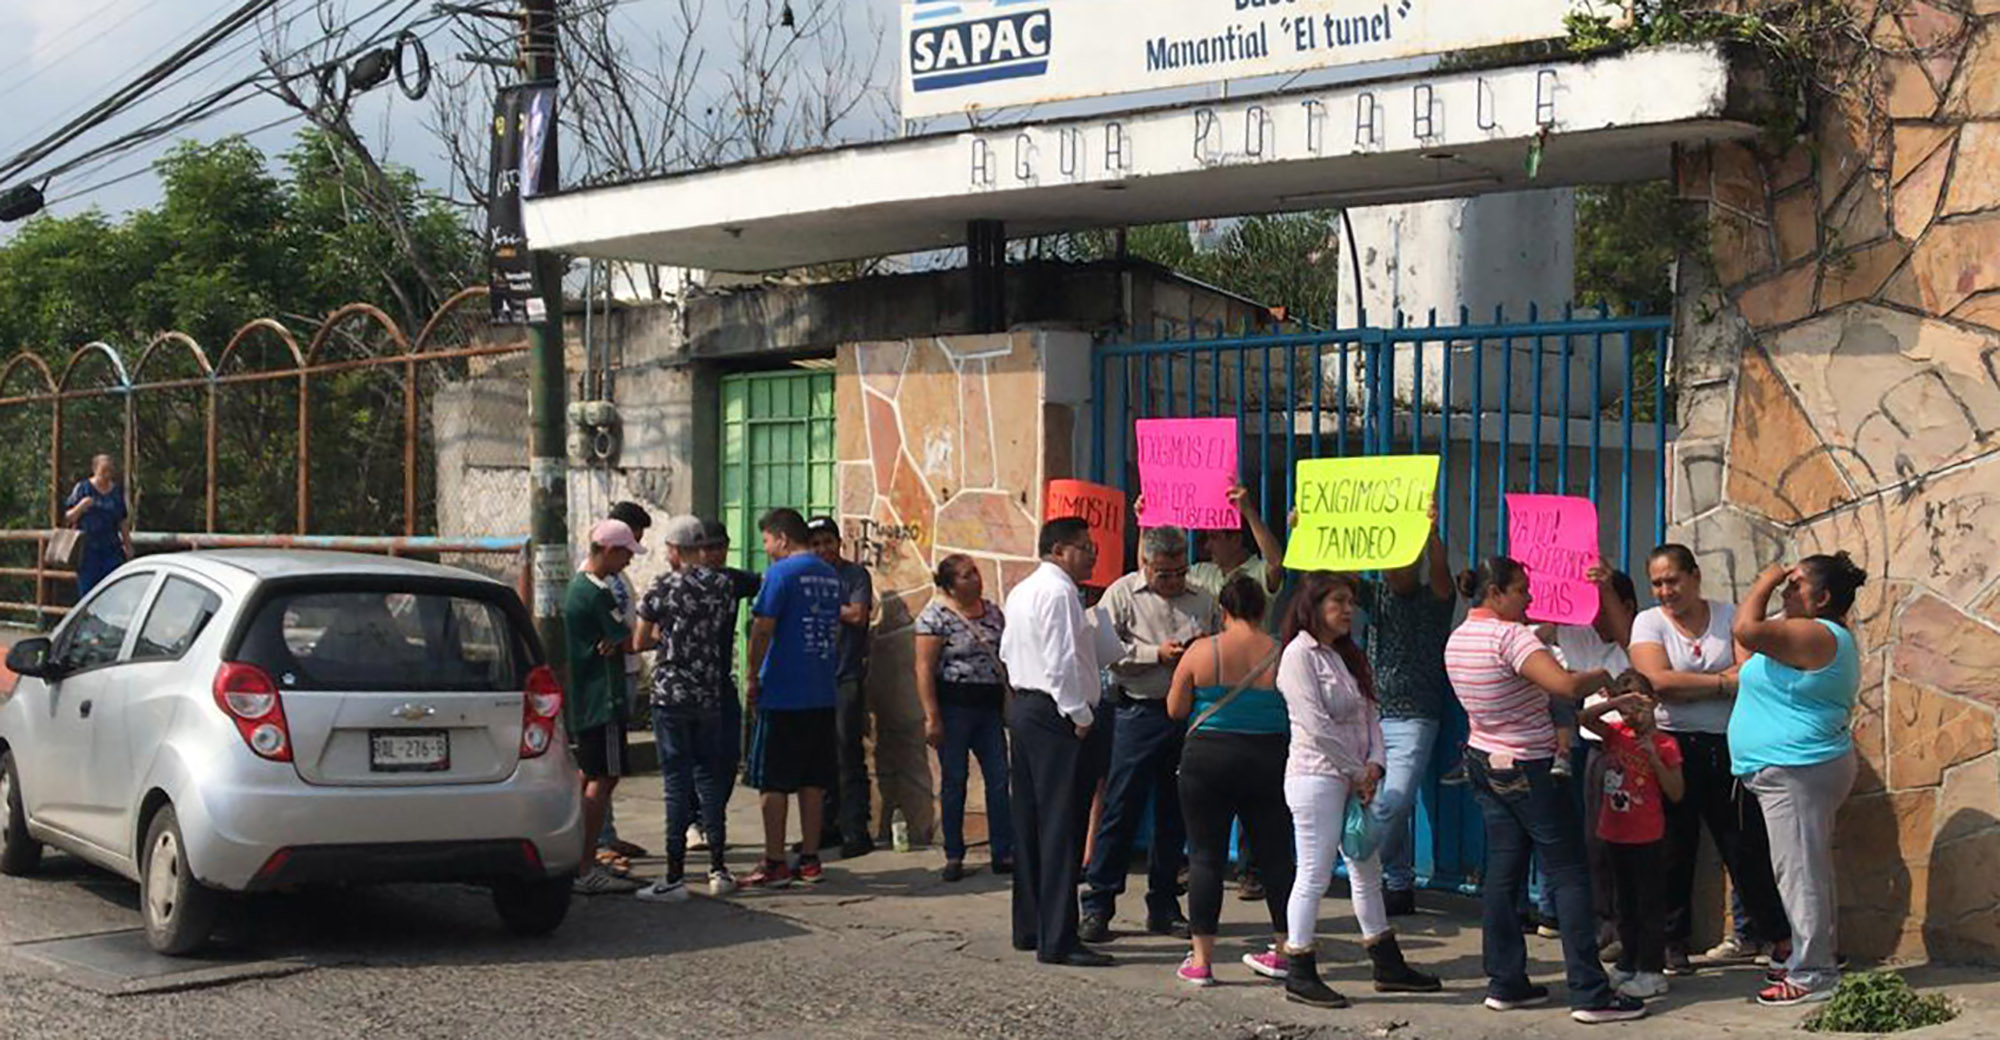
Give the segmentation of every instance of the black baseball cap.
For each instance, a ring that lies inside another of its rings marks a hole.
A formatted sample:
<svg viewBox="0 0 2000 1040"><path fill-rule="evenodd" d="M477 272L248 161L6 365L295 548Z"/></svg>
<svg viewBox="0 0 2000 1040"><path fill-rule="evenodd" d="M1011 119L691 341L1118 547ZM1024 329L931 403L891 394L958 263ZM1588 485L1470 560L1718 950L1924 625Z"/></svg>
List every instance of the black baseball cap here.
<svg viewBox="0 0 2000 1040"><path fill-rule="evenodd" d="M831 517L823 516L814 518L808 522L806 526L809 535L831 534L837 537L840 535L840 529L837 522Z"/></svg>
<svg viewBox="0 0 2000 1040"><path fill-rule="evenodd" d="M702 520L705 541L708 546L728 546L731 540L727 526L718 520Z"/></svg>

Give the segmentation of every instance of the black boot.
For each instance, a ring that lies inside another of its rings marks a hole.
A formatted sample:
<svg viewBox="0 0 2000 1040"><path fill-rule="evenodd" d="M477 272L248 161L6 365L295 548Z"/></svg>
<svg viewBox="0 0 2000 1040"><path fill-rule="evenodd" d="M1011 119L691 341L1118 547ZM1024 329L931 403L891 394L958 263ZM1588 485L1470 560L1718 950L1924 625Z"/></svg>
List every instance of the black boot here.
<svg viewBox="0 0 2000 1040"><path fill-rule="evenodd" d="M1373 979L1376 992L1388 993L1429 993L1441 990L1441 982L1439 978L1421 972L1408 965L1401 952L1394 933L1389 932L1365 947L1373 965Z"/></svg>
<svg viewBox="0 0 2000 1040"><path fill-rule="evenodd" d="M1285 983L1287 1000L1319 1008L1332 1009L1348 1008L1351 1004L1345 997L1325 985L1318 976L1315 951L1294 952L1286 950L1289 963L1289 972Z"/></svg>

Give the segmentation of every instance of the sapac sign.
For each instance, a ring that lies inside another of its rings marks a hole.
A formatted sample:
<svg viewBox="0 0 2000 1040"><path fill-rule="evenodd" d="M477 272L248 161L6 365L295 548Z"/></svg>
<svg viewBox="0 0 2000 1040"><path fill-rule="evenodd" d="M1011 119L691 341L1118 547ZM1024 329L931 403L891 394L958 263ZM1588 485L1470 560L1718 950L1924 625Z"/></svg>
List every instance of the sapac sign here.
<svg viewBox="0 0 2000 1040"><path fill-rule="evenodd" d="M1051 12L1045 8L973 20L916 27L908 36L907 66L911 90L918 93L962 87L1000 80L1042 75L1046 72L1051 48Z"/></svg>
<svg viewBox="0 0 2000 1040"><path fill-rule="evenodd" d="M1593 5L1588 0L904 0L902 117L913 118L1168 88L1561 37L1567 13Z"/></svg>

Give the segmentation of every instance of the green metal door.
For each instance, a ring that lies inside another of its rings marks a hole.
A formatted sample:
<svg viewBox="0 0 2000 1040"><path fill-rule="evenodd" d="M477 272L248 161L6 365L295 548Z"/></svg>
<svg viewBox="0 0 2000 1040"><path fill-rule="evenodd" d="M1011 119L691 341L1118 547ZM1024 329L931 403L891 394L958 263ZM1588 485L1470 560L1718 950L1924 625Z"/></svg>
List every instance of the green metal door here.
<svg viewBox="0 0 2000 1040"><path fill-rule="evenodd" d="M723 378L719 516L731 533L731 563L761 573L768 565L755 524L765 511L779 507L797 508L806 518L833 514L835 503L834 375L830 372L811 371L743 374Z"/></svg>

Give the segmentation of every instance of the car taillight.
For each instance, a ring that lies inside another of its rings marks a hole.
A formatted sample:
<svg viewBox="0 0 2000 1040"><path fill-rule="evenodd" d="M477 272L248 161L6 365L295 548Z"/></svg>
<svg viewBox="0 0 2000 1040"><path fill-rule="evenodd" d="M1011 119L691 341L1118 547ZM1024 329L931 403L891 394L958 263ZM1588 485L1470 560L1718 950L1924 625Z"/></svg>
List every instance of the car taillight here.
<svg viewBox="0 0 2000 1040"><path fill-rule="evenodd" d="M545 754L554 743L555 728L562 709L563 691L552 670L546 666L536 666L528 675L524 689L523 724L519 754L520 758L534 758Z"/></svg>
<svg viewBox="0 0 2000 1040"><path fill-rule="evenodd" d="M236 662L225 662L218 671L213 684L214 697L218 705L236 726L247 746L260 757L273 761L288 762L293 758L291 741L280 694L270 676L257 666Z"/></svg>

